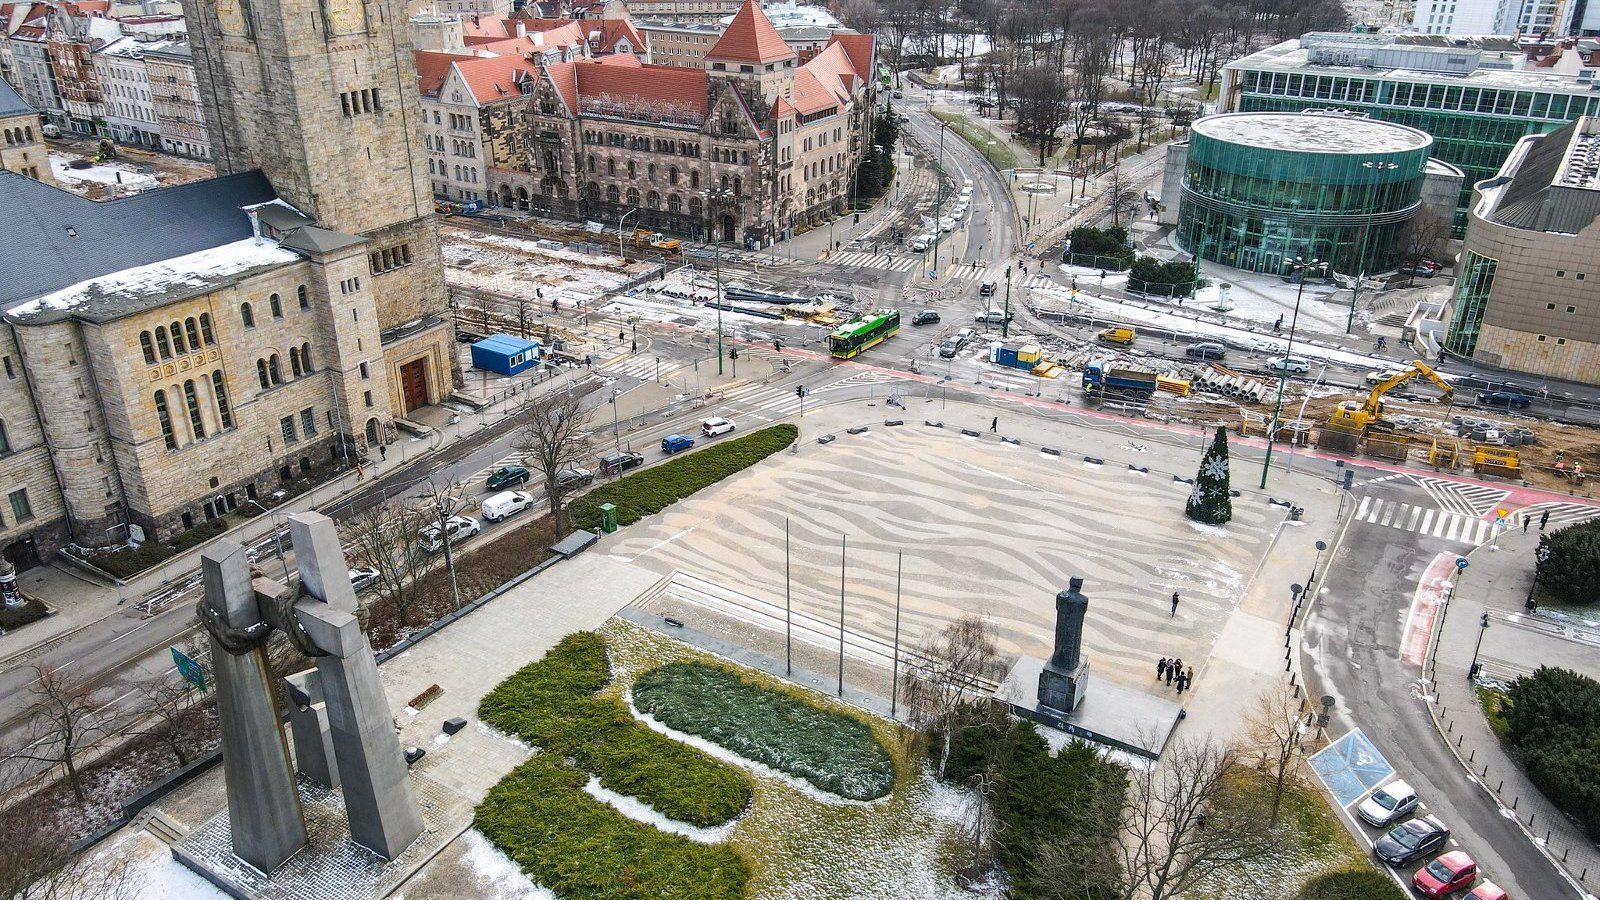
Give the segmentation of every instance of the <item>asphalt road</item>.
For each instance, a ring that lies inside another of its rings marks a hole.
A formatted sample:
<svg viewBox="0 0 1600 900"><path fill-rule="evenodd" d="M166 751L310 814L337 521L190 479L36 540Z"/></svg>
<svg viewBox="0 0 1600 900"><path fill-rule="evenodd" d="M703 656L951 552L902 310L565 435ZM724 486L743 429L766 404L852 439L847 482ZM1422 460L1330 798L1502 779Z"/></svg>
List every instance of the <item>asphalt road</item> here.
<svg viewBox="0 0 1600 900"><path fill-rule="evenodd" d="M1323 584L1307 621L1301 659L1312 689L1336 698L1328 733L1336 737L1359 726L1402 777L1418 791L1426 810L1453 829L1453 839L1479 862L1481 872L1517 898L1553 899L1579 896L1477 784L1473 783L1442 742L1423 703L1420 667L1402 660L1408 624L1419 627L1409 614L1423 573L1439 553L1462 553L1468 545L1354 520L1347 527L1323 576ZM1429 508L1439 508L1429 494L1407 477L1357 486L1353 497L1369 496ZM1356 821L1354 827L1370 841L1380 832ZM1357 467L1357 480L1386 475Z"/></svg>

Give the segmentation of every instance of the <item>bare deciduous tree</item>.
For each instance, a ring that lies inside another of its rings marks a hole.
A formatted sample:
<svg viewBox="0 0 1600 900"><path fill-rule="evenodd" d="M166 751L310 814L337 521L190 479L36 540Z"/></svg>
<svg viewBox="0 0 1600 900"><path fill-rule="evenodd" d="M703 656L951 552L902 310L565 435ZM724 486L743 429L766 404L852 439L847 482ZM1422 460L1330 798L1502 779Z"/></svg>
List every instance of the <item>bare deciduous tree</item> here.
<svg viewBox="0 0 1600 900"><path fill-rule="evenodd" d="M161 741L173 755L179 767L185 766L193 759L192 748L194 718L196 702L201 696L197 689L175 673L168 673L140 682L135 689L143 703L141 723L124 730L123 735L150 735Z"/></svg>
<svg viewBox="0 0 1600 900"><path fill-rule="evenodd" d="M453 481L439 484L430 476L418 485L419 493L414 497L416 515L427 524L425 528L415 530L414 536L424 552L431 552L435 549L441 550L450 581L453 604L458 611L461 607L461 599L457 583L455 565L455 538L450 527L450 520L467 508L473 502L467 497L460 482ZM406 526L396 535L396 540L410 540L414 531ZM435 540L439 543L435 547L431 546Z"/></svg>
<svg viewBox="0 0 1600 900"><path fill-rule="evenodd" d="M1060 144L1061 130L1067 123L1070 112L1068 81L1059 69L1046 65L1030 68L1018 74L1014 83L1017 100L1017 137L1037 144L1040 164L1044 165L1048 158L1053 156Z"/></svg>
<svg viewBox="0 0 1600 900"><path fill-rule="evenodd" d="M1111 176L1104 191L1113 228L1121 226L1122 215L1127 214L1131 220L1134 213L1137 209L1141 199L1134 187L1134 182L1123 174L1121 168L1112 169Z"/></svg>
<svg viewBox="0 0 1600 900"><path fill-rule="evenodd" d="M1300 701L1285 681L1261 694L1245 722L1246 745L1243 752L1256 768L1268 779L1271 793L1268 827L1277 828L1283 796L1304 781L1300 765L1304 724Z"/></svg>
<svg viewBox="0 0 1600 900"><path fill-rule="evenodd" d="M0 900L128 900L139 893L143 880L132 875L128 858L118 854L115 848L102 851L73 852L77 842L58 820L31 806L18 806L6 811L0 822L7 839L0 843Z"/></svg>
<svg viewBox="0 0 1600 900"><path fill-rule="evenodd" d="M83 755L97 743L117 731L111 713L101 710L106 704L100 692L78 678L48 666L37 666L35 679L29 687L30 706L24 714L30 725L31 741L22 748L12 753L9 758L39 762L62 767L64 778L79 803L86 799L78 767Z"/></svg>
<svg viewBox="0 0 1600 900"><path fill-rule="evenodd" d="M564 497L567 492L558 476L561 471L575 467L590 455L590 443L587 428L591 416L581 406L583 394L570 388L528 399L517 414L520 423L516 437L516 446L527 455L528 465L543 477L557 534L564 532L566 525Z"/></svg>
<svg viewBox="0 0 1600 900"><path fill-rule="evenodd" d="M912 660L902 675L901 691L920 731L938 733L941 743L937 775L943 779L951 748L954 723L963 704L988 695L992 688L988 683L1004 675L1004 664L999 654L994 624L983 617L969 614L946 626L936 634L925 638L910 654Z"/></svg>
<svg viewBox="0 0 1600 900"><path fill-rule="evenodd" d="M1425 258L1432 259L1439 255L1439 247L1452 235L1452 224L1448 217L1429 211L1420 211L1406 223L1401 232L1397 243L1396 252L1401 263L1413 263Z"/></svg>
<svg viewBox="0 0 1600 900"><path fill-rule="evenodd" d="M1123 900L1168 900L1183 895L1208 874L1277 851L1279 839L1240 788L1240 758L1234 749L1208 739L1181 739L1167 746L1158 764L1131 771L1128 805L1119 846L1129 879Z"/></svg>
<svg viewBox="0 0 1600 900"><path fill-rule="evenodd" d="M432 559L425 547L421 535L422 529L433 521L433 514L397 501L370 506L347 521L344 528L344 540L357 565L376 571L374 588L381 601L392 608L401 626L409 625L410 610L417 597L415 587L419 578L427 571Z"/></svg>

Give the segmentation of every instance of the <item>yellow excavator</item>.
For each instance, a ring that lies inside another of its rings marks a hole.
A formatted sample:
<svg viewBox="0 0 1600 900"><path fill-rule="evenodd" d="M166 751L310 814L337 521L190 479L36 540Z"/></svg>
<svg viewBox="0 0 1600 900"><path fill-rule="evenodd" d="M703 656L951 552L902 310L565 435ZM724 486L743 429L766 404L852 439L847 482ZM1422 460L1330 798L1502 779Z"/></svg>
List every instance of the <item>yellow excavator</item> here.
<svg viewBox="0 0 1600 900"><path fill-rule="evenodd" d="M1372 388L1365 402L1353 400L1341 402L1334 411L1328 423L1330 429L1346 433L1363 434L1375 426L1381 426L1383 409L1382 397L1395 388L1416 377L1425 377L1443 391L1446 402L1453 396L1454 388L1433 369L1421 360L1414 360L1409 368L1385 377Z"/></svg>

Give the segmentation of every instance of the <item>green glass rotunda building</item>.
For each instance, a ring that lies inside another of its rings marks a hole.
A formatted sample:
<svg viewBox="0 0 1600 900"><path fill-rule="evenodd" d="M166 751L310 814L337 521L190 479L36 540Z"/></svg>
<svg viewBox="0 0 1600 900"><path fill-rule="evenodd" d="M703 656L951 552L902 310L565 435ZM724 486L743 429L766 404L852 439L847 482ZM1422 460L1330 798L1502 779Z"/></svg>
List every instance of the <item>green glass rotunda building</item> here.
<svg viewBox="0 0 1600 900"><path fill-rule="evenodd" d="M1433 138L1419 129L1365 118L1329 114L1235 113L1205 117L1193 123L1181 180L1176 236L1178 246L1204 260L1254 272L1283 273L1296 258L1330 261L1335 272L1350 275L1379 272L1394 267L1393 250L1401 230L1422 208Z"/></svg>

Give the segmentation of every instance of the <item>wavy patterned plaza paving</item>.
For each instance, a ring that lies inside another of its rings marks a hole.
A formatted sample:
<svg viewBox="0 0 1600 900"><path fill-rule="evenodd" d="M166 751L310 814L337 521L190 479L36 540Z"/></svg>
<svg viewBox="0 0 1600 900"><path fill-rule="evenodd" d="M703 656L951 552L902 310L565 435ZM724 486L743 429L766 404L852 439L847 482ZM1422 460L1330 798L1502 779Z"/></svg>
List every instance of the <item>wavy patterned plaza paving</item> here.
<svg viewBox="0 0 1600 900"><path fill-rule="evenodd" d="M846 580L847 631L889 639L893 629L896 551L905 551L902 634L906 642L968 611L986 614L999 625L1003 652L1048 655L1055 595L1073 574L1085 576L1090 605L1086 650L1100 677L1149 685L1158 656L1177 655L1198 668L1254 570L1283 511L1251 496L1236 501L1234 521L1222 529L1196 527L1181 514L1188 485L1172 481L1170 470L1142 475L1121 467L1085 465L1081 452L1060 457L960 437L958 432L910 425L839 437L833 445L803 444L798 455L782 454L606 541L602 551L663 573L677 569L780 607L784 599L784 521L792 523L792 596L796 612L838 622L840 533L849 538ZM1169 598L1175 589L1183 595L1177 619L1169 617ZM668 594L651 608L684 609Z"/></svg>

